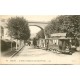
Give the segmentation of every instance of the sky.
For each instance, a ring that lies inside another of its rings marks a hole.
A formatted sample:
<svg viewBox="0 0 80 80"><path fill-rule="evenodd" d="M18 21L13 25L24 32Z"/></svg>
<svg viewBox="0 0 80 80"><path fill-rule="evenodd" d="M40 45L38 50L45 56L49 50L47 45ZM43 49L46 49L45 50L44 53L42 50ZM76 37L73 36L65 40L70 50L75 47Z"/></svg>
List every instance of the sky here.
<svg viewBox="0 0 80 80"><path fill-rule="evenodd" d="M42 21L46 22L52 20L50 19L54 19L59 15L0 15L0 19L4 19L2 18L7 19L11 17L19 16L20 17L24 17L26 20L31 21L41 21L42 23Z"/></svg>
<svg viewBox="0 0 80 80"><path fill-rule="evenodd" d="M32 34L34 34L35 32L35 34L41 30L41 29L35 26L31 26L29 27ZM35 31L36 29L36 33Z"/></svg>
<svg viewBox="0 0 80 80"><path fill-rule="evenodd" d="M32 22L36 21L39 22L37 21L41 22L39 21L44 22L42 21L46 22L51 21L51 20L56 18L58 15L0 15L0 19L6 19L17 16L22 17L23 17L27 20L30 21L34 21ZM31 32L31 37L33 37L37 34L35 33L38 33L41 29L35 26L31 26L29 27Z"/></svg>
<svg viewBox="0 0 80 80"><path fill-rule="evenodd" d="M30 27L31 38L34 38L36 35L41 29L35 26L30 26L29 29Z"/></svg>

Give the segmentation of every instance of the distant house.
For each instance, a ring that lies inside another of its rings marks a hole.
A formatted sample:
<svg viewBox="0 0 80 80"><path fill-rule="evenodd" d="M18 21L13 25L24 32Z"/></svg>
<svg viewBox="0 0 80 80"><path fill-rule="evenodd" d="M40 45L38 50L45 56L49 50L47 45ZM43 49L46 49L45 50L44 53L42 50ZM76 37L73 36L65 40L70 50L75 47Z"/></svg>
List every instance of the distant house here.
<svg viewBox="0 0 80 80"><path fill-rule="evenodd" d="M4 35L4 29L1 25L0 29L1 29L0 34L1 40Z"/></svg>
<svg viewBox="0 0 80 80"><path fill-rule="evenodd" d="M58 39L62 37L66 37L66 33L53 33L52 35L51 33L51 38L53 38L53 44L59 45L58 44Z"/></svg>
<svg viewBox="0 0 80 80"><path fill-rule="evenodd" d="M7 24L7 20L3 19L0 19L0 29L1 27L0 34L0 38L3 39L9 39L10 41L10 36L8 34Z"/></svg>
<svg viewBox="0 0 80 80"><path fill-rule="evenodd" d="M0 19L0 39L5 40L11 40L12 39L9 35L9 32L7 26L8 21L5 19ZM16 41L15 40L15 39L12 40Z"/></svg>

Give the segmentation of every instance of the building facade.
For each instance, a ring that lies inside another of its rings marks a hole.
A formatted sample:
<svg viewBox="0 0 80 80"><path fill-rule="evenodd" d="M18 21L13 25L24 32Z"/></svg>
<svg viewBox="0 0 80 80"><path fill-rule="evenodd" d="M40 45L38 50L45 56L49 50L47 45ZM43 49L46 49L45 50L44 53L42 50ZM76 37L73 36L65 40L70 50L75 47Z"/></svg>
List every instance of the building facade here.
<svg viewBox="0 0 80 80"><path fill-rule="evenodd" d="M11 38L9 35L7 25L7 20L5 19L0 19L0 38L3 40L7 39L10 40Z"/></svg>

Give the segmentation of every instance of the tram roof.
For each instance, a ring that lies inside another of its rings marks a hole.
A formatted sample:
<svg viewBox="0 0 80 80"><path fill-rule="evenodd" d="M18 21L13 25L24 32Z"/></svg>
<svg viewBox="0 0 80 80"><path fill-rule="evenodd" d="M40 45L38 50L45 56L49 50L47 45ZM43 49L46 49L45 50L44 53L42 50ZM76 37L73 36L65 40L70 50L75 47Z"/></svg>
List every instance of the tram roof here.
<svg viewBox="0 0 80 80"><path fill-rule="evenodd" d="M65 38L67 37L61 37L58 39L74 39L70 37Z"/></svg>
<svg viewBox="0 0 80 80"><path fill-rule="evenodd" d="M51 34L51 37L61 36L60 37L66 36L66 33L55 33Z"/></svg>

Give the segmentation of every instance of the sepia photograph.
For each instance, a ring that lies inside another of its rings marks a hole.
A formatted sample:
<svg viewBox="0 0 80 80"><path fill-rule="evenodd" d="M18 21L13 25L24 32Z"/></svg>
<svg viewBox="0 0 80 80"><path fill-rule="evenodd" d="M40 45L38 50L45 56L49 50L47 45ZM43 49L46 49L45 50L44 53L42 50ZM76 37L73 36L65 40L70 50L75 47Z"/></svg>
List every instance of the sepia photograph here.
<svg viewBox="0 0 80 80"><path fill-rule="evenodd" d="M80 0L0 0L0 79L3 80L80 80Z"/></svg>
<svg viewBox="0 0 80 80"><path fill-rule="evenodd" d="M80 15L0 15L0 54L0 64L34 64L38 65L44 64L48 65L48 64L52 65L59 64L80 64Z"/></svg>

